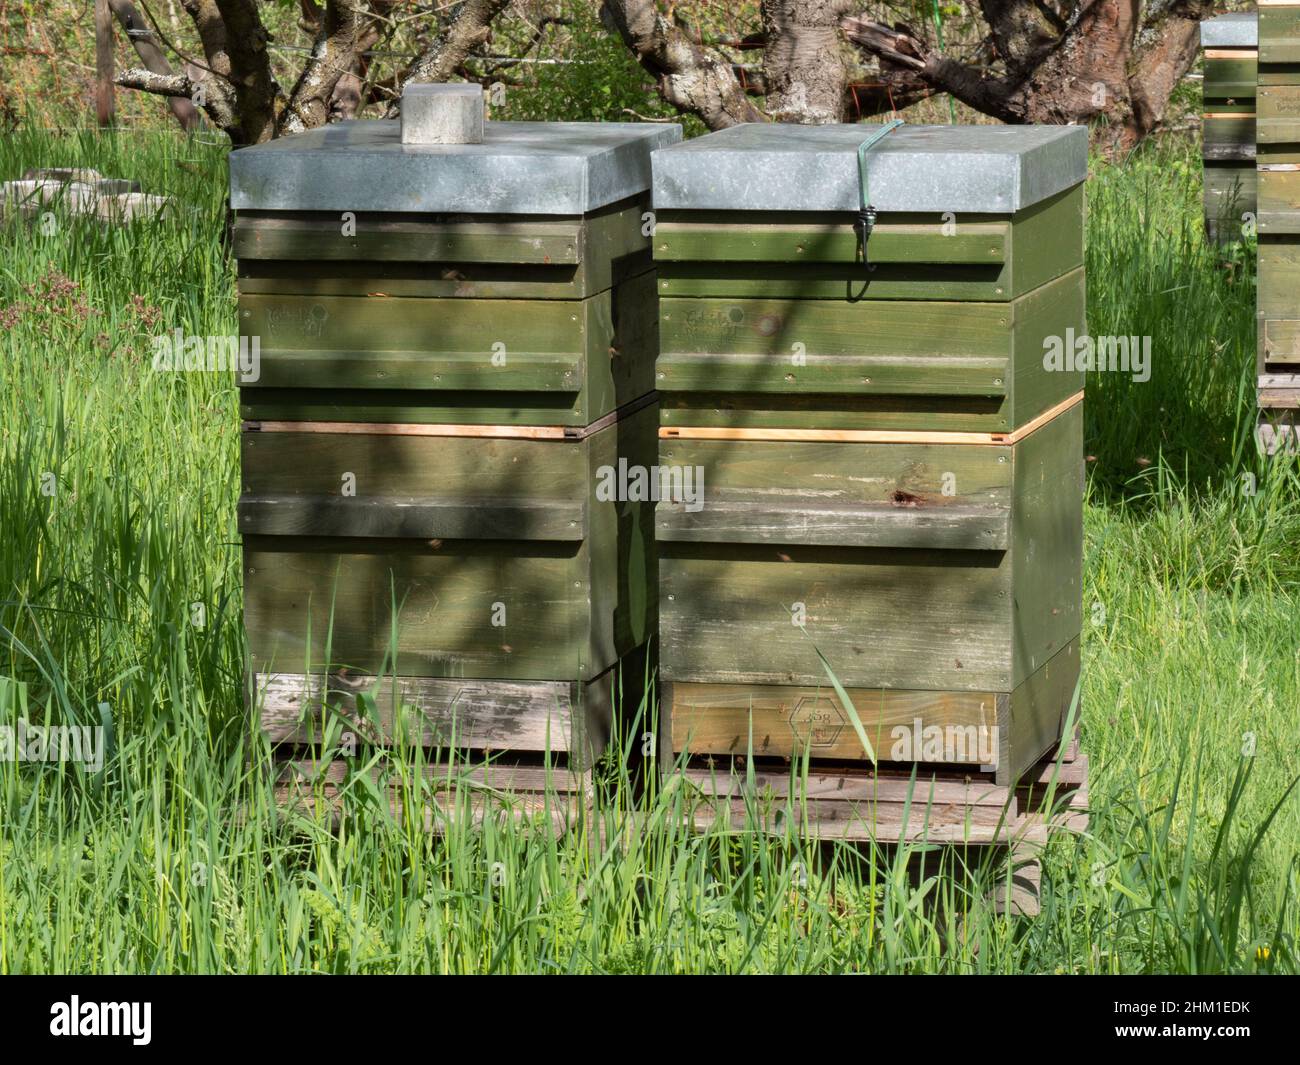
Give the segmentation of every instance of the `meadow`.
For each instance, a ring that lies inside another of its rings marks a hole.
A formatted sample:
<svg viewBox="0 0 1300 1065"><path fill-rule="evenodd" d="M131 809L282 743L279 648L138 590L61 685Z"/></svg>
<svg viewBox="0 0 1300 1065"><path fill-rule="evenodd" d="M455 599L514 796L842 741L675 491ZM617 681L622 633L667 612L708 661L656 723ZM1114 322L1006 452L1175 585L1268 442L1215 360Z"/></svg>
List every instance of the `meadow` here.
<svg viewBox="0 0 1300 1065"><path fill-rule="evenodd" d="M242 714L237 389L229 374L155 372L150 338L177 328L195 336L236 333L234 279L225 244L225 145L169 132L56 133L26 125L0 139L0 180L40 165L87 165L183 203L174 219L110 228L57 215L53 225L6 224L0 232L0 678L0 716L106 726L112 749L99 773L73 765L0 763L0 972L1294 972L1300 969L1300 794L1296 726L1300 708L1300 476L1294 459L1263 459L1253 446L1254 270L1250 244L1222 254L1203 241L1196 145L1173 138L1090 168L1087 260L1091 333L1152 337L1151 380L1099 373L1088 380L1083 745L1092 760L1088 833L1057 836L1046 851L1041 915L1032 920L997 914L987 898L1000 872L973 850L815 848L797 838L684 830L682 788L638 796L613 758L602 770L603 824L557 837L541 824L504 817L473 828L460 818L435 837L413 813L395 817L365 772L351 778L338 820L277 808L269 783L269 751ZM414 800L422 799L418 766L399 756L383 771ZM624 714L648 713L651 691L627 692Z"/></svg>

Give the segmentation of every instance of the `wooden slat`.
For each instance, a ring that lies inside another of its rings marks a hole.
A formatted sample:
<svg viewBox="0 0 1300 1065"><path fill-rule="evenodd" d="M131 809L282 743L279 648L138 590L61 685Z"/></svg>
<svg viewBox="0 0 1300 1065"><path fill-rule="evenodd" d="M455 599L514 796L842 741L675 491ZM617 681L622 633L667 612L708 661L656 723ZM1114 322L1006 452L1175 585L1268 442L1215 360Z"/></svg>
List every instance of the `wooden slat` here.
<svg viewBox="0 0 1300 1065"><path fill-rule="evenodd" d="M652 242L656 261L829 263L852 264L861 262L860 236L856 229L856 215L844 214L811 220L764 223L764 216L731 222L703 218L686 222L658 221ZM962 219L947 229L941 216L925 222L894 222L886 216L878 220L869 240L869 256L873 263L934 263L999 265L1007 259L1012 227L1010 221L973 221Z"/></svg>
<svg viewBox="0 0 1300 1065"><path fill-rule="evenodd" d="M399 704L416 709L405 723L408 738L426 747L567 752L575 749L573 729L575 718L571 683L547 681L519 682L403 677L352 677L344 680L299 674L261 673L255 679L256 702L262 728L271 742L304 744L321 741L326 717L336 717L344 728L371 742L385 743L393 741L395 724L393 688L397 688ZM373 696L377 721L368 720L358 709L355 696L364 691ZM327 698L330 709L324 714L320 706Z"/></svg>
<svg viewBox="0 0 1300 1065"><path fill-rule="evenodd" d="M736 391L750 393L836 393L852 391L893 395L999 396L1007 392L1008 356L980 356L940 353L917 355L806 354L803 363L794 366L788 353L740 353L663 351L656 363L656 383L662 391Z"/></svg>
<svg viewBox="0 0 1300 1065"><path fill-rule="evenodd" d="M418 218L373 220L365 217L354 221L355 233L346 237L340 215L280 215L240 212L235 221L232 240L233 255L240 259L332 261L388 261L462 263L502 263L542 265L577 264L581 256L582 219L511 221L507 220L442 222Z"/></svg>
<svg viewBox="0 0 1300 1065"><path fill-rule="evenodd" d="M1019 441L1083 400L1084 392L1080 391L1060 402L1015 430L1007 433L934 432L888 430L811 429L702 426L661 426L658 433L661 439L839 442L933 444L968 444L988 446L1005 446Z"/></svg>
<svg viewBox="0 0 1300 1065"><path fill-rule="evenodd" d="M238 529L244 535L320 536L492 540L582 541L586 534L585 504L581 499L564 501L419 499L415 498L315 496L244 496L238 504Z"/></svg>
<svg viewBox="0 0 1300 1065"><path fill-rule="evenodd" d="M954 505L920 508L913 506L854 506L815 504L780 506L711 502L693 513L682 503L660 503L656 510L656 539L665 542L829 545L833 546L984 550L1006 550L1010 541L1010 511L1004 508Z"/></svg>
<svg viewBox="0 0 1300 1065"><path fill-rule="evenodd" d="M674 754L743 756L795 756L807 750L816 757L865 761L868 757L844 707L831 687L802 685L787 686L675 682L667 694ZM848 688L848 694L880 761L890 761L893 744L923 739L925 728L952 729L951 741L934 761L993 766L998 760L998 694L991 692L955 692ZM912 758L927 761L924 743Z"/></svg>

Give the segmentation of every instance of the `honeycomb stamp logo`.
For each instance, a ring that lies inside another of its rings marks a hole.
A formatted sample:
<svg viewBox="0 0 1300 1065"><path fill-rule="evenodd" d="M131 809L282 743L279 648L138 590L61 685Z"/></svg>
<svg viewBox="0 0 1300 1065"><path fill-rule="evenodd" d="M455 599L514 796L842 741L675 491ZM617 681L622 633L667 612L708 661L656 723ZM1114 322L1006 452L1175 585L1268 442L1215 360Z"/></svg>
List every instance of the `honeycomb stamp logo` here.
<svg viewBox="0 0 1300 1065"><path fill-rule="evenodd" d="M828 747L833 745L839 737L847 722L835 699L821 695L800 696L789 714L789 725L801 744L808 747Z"/></svg>
<svg viewBox="0 0 1300 1065"><path fill-rule="evenodd" d="M151 1002L83 1002L74 994L68 1002L58 1001L51 1005L50 1035L57 1037L129 1037L134 1045L145 1046L151 1042Z"/></svg>

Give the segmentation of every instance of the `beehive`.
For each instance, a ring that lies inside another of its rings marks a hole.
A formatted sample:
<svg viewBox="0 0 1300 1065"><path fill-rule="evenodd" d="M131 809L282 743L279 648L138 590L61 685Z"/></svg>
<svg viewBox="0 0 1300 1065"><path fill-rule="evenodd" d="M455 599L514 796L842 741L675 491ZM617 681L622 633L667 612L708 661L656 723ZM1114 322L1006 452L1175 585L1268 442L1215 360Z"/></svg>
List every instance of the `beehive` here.
<svg viewBox="0 0 1300 1065"><path fill-rule="evenodd" d="M1257 360L1261 445L1268 451L1294 446L1295 409L1300 403L1300 301L1297 285L1300 280L1300 3L1281 4L1263 0L1259 3L1258 172L1258 278L1257 301L1258 337Z"/></svg>
<svg viewBox="0 0 1300 1065"><path fill-rule="evenodd" d="M1079 672L1083 371L1054 363L1054 352L1085 337L1083 241L1087 132L1069 127L907 127L886 134L865 156L869 202L878 212L863 251L858 149L873 126L776 127L737 126L654 154L655 255L660 295L660 467L699 473L703 488L695 502L662 501L657 508L663 745L691 758L811 756L826 765L861 765L866 751L821 659L833 670L882 762L957 764L1007 787L1057 744Z"/></svg>
<svg viewBox="0 0 1300 1065"><path fill-rule="evenodd" d="M1256 208L1256 178L1255 147L1257 56L1257 20L1254 12L1237 12L1206 20L1200 26L1203 61L1203 165L1205 226L1210 239L1225 242L1240 239L1244 215L1253 214Z"/></svg>
<svg viewBox="0 0 1300 1065"><path fill-rule="evenodd" d="M681 138L678 126L607 123L487 123L480 144L409 143L393 120L348 122L232 153L231 177L241 332L261 341L257 379L242 381L242 532L251 697L273 742L305 745L337 714L363 738L386 743L399 718L430 747L517 755L520 779L535 777L537 754L554 751L580 772L605 745L617 666L641 654L654 629L653 524L649 504L601 496L602 475L624 463L652 464L656 444L653 381L656 330L654 278L647 224L650 150Z"/></svg>

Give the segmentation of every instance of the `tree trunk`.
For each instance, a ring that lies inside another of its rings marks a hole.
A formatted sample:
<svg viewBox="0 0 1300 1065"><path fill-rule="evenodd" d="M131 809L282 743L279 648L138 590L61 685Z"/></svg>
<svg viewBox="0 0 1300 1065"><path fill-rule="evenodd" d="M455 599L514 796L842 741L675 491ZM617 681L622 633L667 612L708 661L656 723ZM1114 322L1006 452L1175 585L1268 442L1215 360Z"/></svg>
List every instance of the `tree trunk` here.
<svg viewBox="0 0 1300 1065"><path fill-rule="evenodd" d="M114 61L112 27L112 17L107 0L94 0L94 18L96 41L96 108L98 125L102 128L113 125L115 117L114 76Z"/></svg>
<svg viewBox="0 0 1300 1065"><path fill-rule="evenodd" d="M844 120L848 77L839 22L850 6L848 0L762 0L761 11L765 41L763 65L767 115L775 121L817 124L839 123Z"/></svg>

